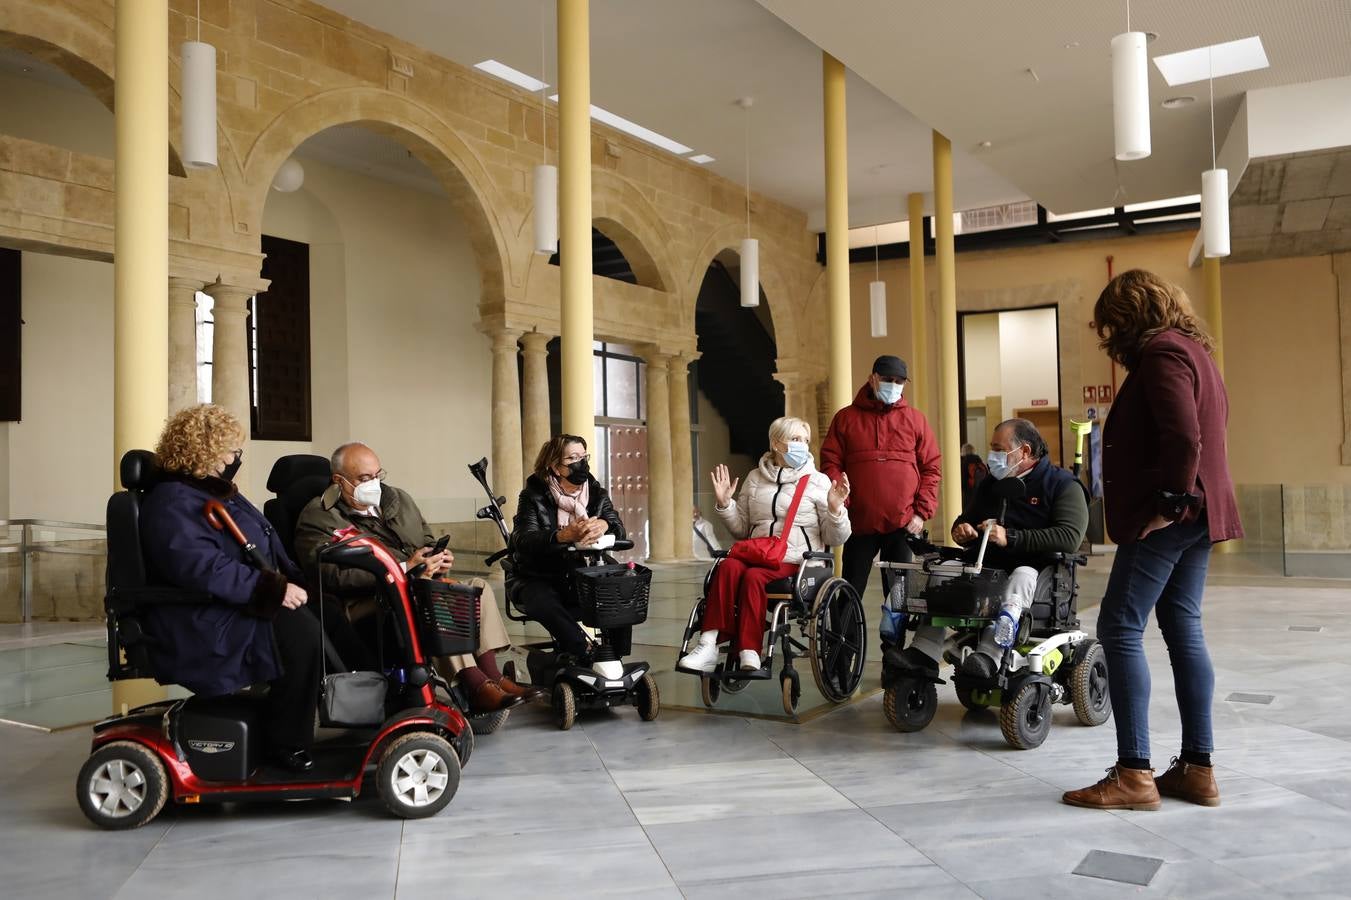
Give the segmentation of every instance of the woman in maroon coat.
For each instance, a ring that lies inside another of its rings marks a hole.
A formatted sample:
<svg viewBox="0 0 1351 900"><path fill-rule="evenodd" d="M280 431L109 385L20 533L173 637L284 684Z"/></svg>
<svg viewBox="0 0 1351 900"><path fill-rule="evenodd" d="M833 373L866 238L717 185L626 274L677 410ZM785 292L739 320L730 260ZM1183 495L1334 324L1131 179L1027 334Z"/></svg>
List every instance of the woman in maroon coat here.
<svg viewBox="0 0 1351 900"><path fill-rule="evenodd" d="M1071 805L1108 809L1158 809L1161 794L1211 807L1220 803L1209 756L1213 748L1211 713L1214 676L1201 625L1201 603L1211 547L1216 542L1243 537L1226 456L1227 395L1219 372L1210 355L1214 343L1197 320L1185 292L1148 271L1130 270L1113 279L1097 299L1093 322L1107 355L1129 370L1103 432L1104 499L1108 531L1118 547L1096 628L1107 656L1109 684L1117 734L1118 761L1098 784L1063 795ZM1148 714L1151 682L1141 638L1153 609L1170 656L1182 728L1181 751L1165 774L1155 780L1150 765Z"/></svg>

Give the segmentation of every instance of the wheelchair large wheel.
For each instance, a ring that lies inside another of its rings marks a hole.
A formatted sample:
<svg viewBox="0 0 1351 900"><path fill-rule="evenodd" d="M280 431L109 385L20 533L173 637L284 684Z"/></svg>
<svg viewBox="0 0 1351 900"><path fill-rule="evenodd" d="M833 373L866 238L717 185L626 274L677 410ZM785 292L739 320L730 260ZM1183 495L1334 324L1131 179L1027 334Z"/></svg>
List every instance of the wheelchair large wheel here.
<svg viewBox="0 0 1351 900"><path fill-rule="evenodd" d="M843 702L853 694L862 678L866 654L866 622L861 601L854 587L842 578L832 577L821 586L816 595L808 628L809 651L813 672L818 688L827 699L835 703Z"/></svg>
<svg viewBox="0 0 1351 900"><path fill-rule="evenodd" d="M883 708L888 721L900 732L909 733L921 731L931 722L936 712L937 704L936 686L930 681L911 678L902 678L884 691Z"/></svg>
<svg viewBox="0 0 1351 900"><path fill-rule="evenodd" d="M77 778L76 794L81 810L96 825L107 830L122 830L140 827L150 821L161 811L168 797L168 779L163 765L154 752L134 741L116 741L102 747L89 757L82 767Z"/></svg>
<svg viewBox="0 0 1351 900"><path fill-rule="evenodd" d="M440 736L429 732L414 732L396 738L383 753L377 771L378 792L386 807L394 814L402 818L423 818L433 816L451 802L458 788L461 772L459 760L451 746Z"/></svg>
<svg viewBox="0 0 1351 900"><path fill-rule="evenodd" d="M1000 714L1001 731L1007 743L1017 749L1033 749L1041 745L1049 734L1052 722L1050 686L1042 682L1030 681L1021 686L1001 707Z"/></svg>
<svg viewBox="0 0 1351 900"><path fill-rule="evenodd" d="M1111 715L1111 709L1106 658L1103 648L1097 641L1091 641L1082 657L1069 673L1069 687L1075 713L1080 723L1089 726L1096 726L1105 722Z"/></svg>
<svg viewBox="0 0 1351 900"><path fill-rule="evenodd" d="M555 723L559 729L566 731L570 729L575 722L577 712L575 691L571 684L559 679L553 687L551 702Z"/></svg>

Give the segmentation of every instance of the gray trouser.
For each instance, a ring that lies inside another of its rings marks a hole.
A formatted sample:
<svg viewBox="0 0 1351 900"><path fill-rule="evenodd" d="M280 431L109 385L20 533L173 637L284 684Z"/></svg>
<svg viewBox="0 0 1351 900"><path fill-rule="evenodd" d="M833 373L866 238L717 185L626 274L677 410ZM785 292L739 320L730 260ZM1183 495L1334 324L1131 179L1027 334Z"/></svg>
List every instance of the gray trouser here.
<svg viewBox="0 0 1351 900"><path fill-rule="evenodd" d="M1028 566L1020 566L1011 571L1001 609L1009 612L1017 620L1031 605L1035 599L1045 600L1050 599L1054 566L1039 570ZM948 629L941 626L927 625L917 629L910 645L922 652L932 660L941 661L944 642ZM983 630L978 647L997 661L1002 652L994 640L995 625L992 623ZM963 563L959 561L947 561L937 567L936 572L948 571L953 575L960 574Z"/></svg>

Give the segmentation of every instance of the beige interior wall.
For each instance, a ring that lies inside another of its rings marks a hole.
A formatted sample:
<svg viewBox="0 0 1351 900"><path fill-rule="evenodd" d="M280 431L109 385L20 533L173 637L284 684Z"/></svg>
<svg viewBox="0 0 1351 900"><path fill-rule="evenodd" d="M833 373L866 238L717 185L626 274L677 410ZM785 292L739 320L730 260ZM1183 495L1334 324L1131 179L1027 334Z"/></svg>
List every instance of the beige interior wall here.
<svg viewBox="0 0 1351 900"><path fill-rule="evenodd" d="M744 478L756 461L747 455L731 453L729 427L718 411L700 390L698 395L698 412L701 429L698 436L699 446L698 470L694 472L694 483L701 511L705 518L715 525L715 529L725 543L727 535L713 509L714 503L710 478L710 474L718 464L725 464L733 478Z"/></svg>
<svg viewBox="0 0 1351 900"><path fill-rule="evenodd" d="M1223 265L1225 349L1231 412L1229 438L1232 477L1240 484L1296 484L1351 483L1351 468L1340 465L1342 436L1337 295L1330 256ZM1077 306L1061 313L1075 318L1060 325L1069 335L1080 334L1080 385L1113 384L1113 367L1097 345L1097 337L1088 326L1097 296L1106 283L1109 255L1115 274L1132 267L1147 268L1183 287L1199 308L1205 295L1200 268L1187 268L1187 254L1194 234L1190 231L1164 235L957 254L957 292L1031 286L1074 280L1081 286ZM853 368L856 382L866 377L871 360L881 353L911 353L912 344L907 260L883 261L880 276L887 283L889 336L878 340L869 336L867 283L873 278L873 263L853 265L851 273ZM932 379L937 369L937 324L930 303L928 344L932 359L931 372L911 374ZM1083 406L1081 395L1064 397L1065 409L1078 413ZM932 258L926 264L927 284L937 284ZM1118 386L1126 372L1117 368L1115 376Z"/></svg>
<svg viewBox="0 0 1351 900"><path fill-rule="evenodd" d="M9 511L10 455L9 444L10 422L0 422L0 519L12 518Z"/></svg>
<svg viewBox="0 0 1351 900"><path fill-rule="evenodd" d="M114 157L114 115L95 96L82 88L69 88L31 79L0 73L0 133L109 159Z"/></svg>
<svg viewBox="0 0 1351 900"><path fill-rule="evenodd" d="M9 515L13 518L39 518L86 523L102 523L111 483L112 435L112 307L113 275L112 264L25 252L22 256L22 298L24 323L22 366L23 421L8 425Z"/></svg>
<svg viewBox="0 0 1351 900"><path fill-rule="evenodd" d="M976 402L987 396L999 394L1001 381L1000 328L999 313L965 316L963 323L965 383L968 403Z"/></svg>

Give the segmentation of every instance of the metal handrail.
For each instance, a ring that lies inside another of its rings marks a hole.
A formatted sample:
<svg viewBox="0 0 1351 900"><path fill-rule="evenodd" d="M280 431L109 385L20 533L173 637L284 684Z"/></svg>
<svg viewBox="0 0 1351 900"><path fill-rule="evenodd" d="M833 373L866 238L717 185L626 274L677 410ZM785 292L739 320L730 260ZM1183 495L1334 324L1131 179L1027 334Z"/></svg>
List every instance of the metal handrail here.
<svg viewBox="0 0 1351 900"><path fill-rule="evenodd" d="M0 554L16 553L20 554L20 584L21 622L28 623L32 619L33 569L29 562L30 555L41 552L62 555L99 556L106 555L97 551L57 547L42 542L34 543L31 539L31 528L59 528L107 533L103 525L30 518L26 519L0 519L0 527L19 526L20 532L18 545L0 546Z"/></svg>

